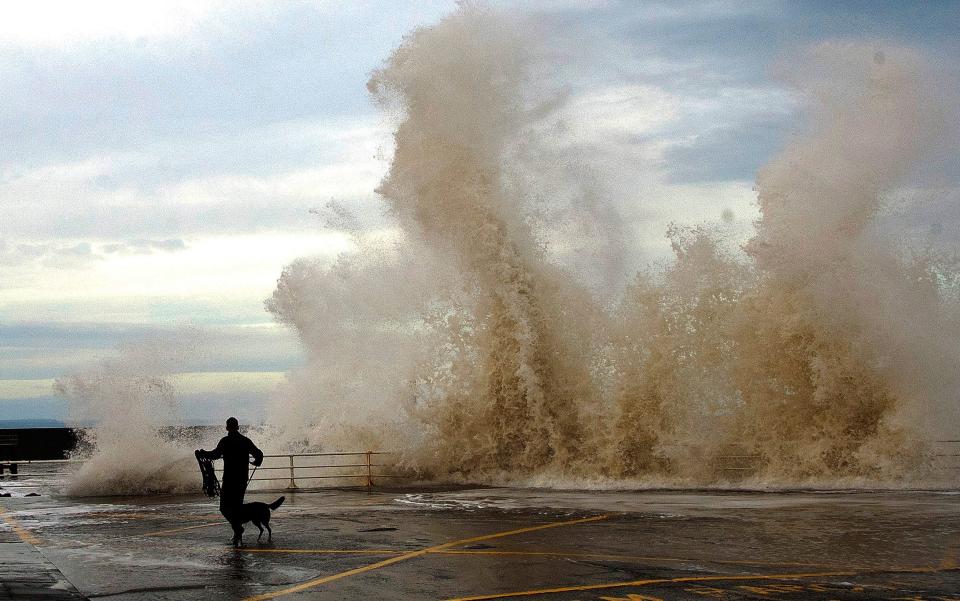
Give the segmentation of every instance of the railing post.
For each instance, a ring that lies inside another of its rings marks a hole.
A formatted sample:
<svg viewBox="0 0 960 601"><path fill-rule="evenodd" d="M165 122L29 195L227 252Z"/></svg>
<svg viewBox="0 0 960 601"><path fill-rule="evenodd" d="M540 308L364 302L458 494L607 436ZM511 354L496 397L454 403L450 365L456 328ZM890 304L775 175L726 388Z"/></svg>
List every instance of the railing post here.
<svg viewBox="0 0 960 601"><path fill-rule="evenodd" d="M372 473L372 463L371 461L372 451L368 450L365 454L366 464L366 484L368 491L368 493L373 486Z"/></svg>
<svg viewBox="0 0 960 601"><path fill-rule="evenodd" d="M298 488L295 480L294 455L292 454L288 455L289 461L289 482L286 490L292 490Z"/></svg>

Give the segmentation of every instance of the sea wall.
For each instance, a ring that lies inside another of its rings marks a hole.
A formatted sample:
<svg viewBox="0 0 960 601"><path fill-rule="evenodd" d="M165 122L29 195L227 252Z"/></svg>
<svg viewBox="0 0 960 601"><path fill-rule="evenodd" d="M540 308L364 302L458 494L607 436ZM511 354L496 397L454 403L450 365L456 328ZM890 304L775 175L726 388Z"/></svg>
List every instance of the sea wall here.
<svg viewBox="0 0 960 601"><path fill-rule="evenodd" d="M15 428L11 429L0 429L0 461L7 462L13 460L37 460L64 459L76 445L80 433L71 428Z"/></svg>

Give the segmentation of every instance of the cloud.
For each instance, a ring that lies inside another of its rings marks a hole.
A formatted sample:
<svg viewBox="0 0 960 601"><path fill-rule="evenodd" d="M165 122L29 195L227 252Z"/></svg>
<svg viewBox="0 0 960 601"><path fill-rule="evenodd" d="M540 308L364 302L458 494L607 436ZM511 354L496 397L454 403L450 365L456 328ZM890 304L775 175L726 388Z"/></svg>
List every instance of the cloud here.
<svg viewBox="0 0 960 601"><path fill-rule="evenodd" d="M266 417L267 401L280 383L285 380L285 372L203 372L174 374L168 378L174 389L179 409L178 422L220 424L227 415L236 415L244 424L261 423ZM69 417L69 409L65 400L52 394L55 379L15 380L0 380L0 420L29 417L65 420Z"/></svg>
<svg viewBox="0 0 960 601"><path fill-rule="evenodd" d="M372 113L364 86L366 76L409 29L452 8L453 2L426 2L411 4L375 3L352 6L329 3L273 3L237 7L233 2L202 11L192 27L180 27L175 36L130 36L96 35L84 43L53 47L17 44L9 37L0 47L0 104L4 109L0 124L0 164L34 165L54 160L66 162L90 155L131 151L159 142L174 149L176 154L191 154L196 140L279 123L314 118L336 119ZM136 10L120 11L149 15L135 2Z"/></svg>
<svg viewBox="0 0 960 601"><path fill-rule="evenodd" d="M137 239L124 243L115 243L100 245L100 251L106 254L151 254L158 251L163 252L174 252L184 250L188 247L183 239L167 239L159 240Z"/></svg>
<svg viewBox="0 0 960 601"><path fill-rule="evenodd" d="M67 406L65 401L51 395L44 397L32 397L21 399L0 399L0 420L18 420L27 418L34 419L44 419L63 420L67 414Z"/></svg>
<svg viewBox="0 0 960 601"><path fill-rule="evenodd" d="M93 261L100 259L100 255L94 252L93 245L89 242L65 243L61 242L35 243L22 243L12 244L5 241L0 241L0 274L4 267L21 267L26 263L38 263L46 267L56 269L70 269L82 267Z"/></svg>
<svg viewBox="0 0 960 601"><path fill-rule="evenodd" d="M7 44L51 46L61 46L86 42L97 38L118 36L132 40L166 36L175 36L194 26L216 6L217 2L174 0L155 5L132 3L121 0L90 0L82 4L53 0L39 0L32 2L7 6L5 17L0 24L0 36Z"/></svg>
<svg viewBox="0 0 960 601"><path fill-rule="evenodd" d="M612 143L629 142L661 130L680 116L677 109L680 100L658 86L640 85L612 86L584 92L573 96L561 111L559 116L566 128L567 143L605 145Z"/></svg>
<svg viewBox="0 0 960 601"><path fill-rule="evenodd" d="M43 243L24 243L12 244L0 240L0 265L24 267L25 263L38 262L45 267L57 269L77 269L82 268L95 261L103 260L108 255L126 255L130 254L147 255L157 252L175 252L187 249L185 240L172 238L170 239L136 239L122 242L94 243L89 241L71 242L54 241Z"/></svg>
<svg viewBox="0 0 960 601"><path fill-rule="evenodd" d="M234 146L239 156L249 149L251 156L269 164L266 154L274 153L273 169L250 168L251 158L222 161L224 141L219 138L198 144L190 158L181 158L175 166L165 165L164 149L144 149L137 153L101 156L8 173L0 182L0 219L9 238L94 238L119 243L126 239L169 239L201 234L249 232L281 228L308 230L318 226L308 212L335 197L352 205L373 204L375 187L386 168L382 150L389 139L387 130L367 123L344 123L311 122L292 127L286 124L236 137ZM290 166L276 164L288 158Z"/></svg>
<svg viewBox="0 0 960 601"><path fill-rule="evenodd" d="M767 120L757 120L735 125L726 125L705 130L701 133L692 135L690 139L670 146L664 153L663 164L668 180L673 183L683 183L740 180L753 181L759 168L784 146L790 132L789 121L783 118L771 118Z"/></svg>
<svg viewBox="0 0 960 601"><path fill-rule="evenodd" d="M0 337L4 359L0 367L0 380L44 380L79 371L100 360L116 357L121 347L143 341L169 341L169 346L178 348L181 356L178 370L186 372L281 372L301 363L303 358L294 335L284 328L269 323L256 327L232 325L195 327L87 322L83 323L24 323L9 325L0 324ZM219 376L195 376L197 381L205 378L209 388Z"/></svg>
<svg viewBox="0 0 960 601"><path fill-rule="evenodd" d="M0 401L21 400L49 397L53 388L54 379L40 379L6 380L0 379Z"/></svg>
<svg viewBox="0 0 960 601"><path fill-rule="evenodd" d="M0 322L75 322L80 321L219 324L262 324L271 321L263 308L263 300L269 296L284 265L301 256L315 256L330 262L338 253L350 250L353 244L347 235L320 231L300 234L278 231L253 234L210 236L190 239L184 250L143 253L104 253L101 259L70 266L51 267L42 260L18 261L0 266Z"/></svg>

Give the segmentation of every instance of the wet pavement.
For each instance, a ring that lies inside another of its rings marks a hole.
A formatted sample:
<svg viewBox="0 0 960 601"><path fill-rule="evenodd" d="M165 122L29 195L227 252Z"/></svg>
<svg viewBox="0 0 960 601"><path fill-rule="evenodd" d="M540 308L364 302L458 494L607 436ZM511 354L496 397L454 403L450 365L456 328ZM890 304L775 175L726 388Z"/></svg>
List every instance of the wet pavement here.
<svg viewBox="0 0 960 601"><path fill-rule="evenodd" d="M328 599L332 600L517 599L636 601L704 599L911 599L960 601L960 494L949 492L636 492L556 491L492 488L444 490L330 490L290 494L273 518L273 542L257 541L257 529L248 523L242 550L229 547L230 532L210 499L199 497L72 499L49 496L0 498L5 523L0 537L35 549L87 598L138 601L168 599ZM278 494L255 493L248 500L272 501Z"/></svg>

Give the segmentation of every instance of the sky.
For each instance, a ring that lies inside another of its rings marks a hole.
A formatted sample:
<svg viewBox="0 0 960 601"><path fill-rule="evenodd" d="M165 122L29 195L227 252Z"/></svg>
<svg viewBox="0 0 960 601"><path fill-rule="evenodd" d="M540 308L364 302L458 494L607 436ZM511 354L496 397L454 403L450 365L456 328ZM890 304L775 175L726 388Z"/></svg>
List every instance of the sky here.
<svg viewBox="0 0 960 601"><path fill-rule="evenodd" d="M53 393L53 380L115 358L124 346L144 339L193 340L173 376L187 421L219 422L225 411L260 420L265 400L303 356L295 335L274 322L264 305L285 265L302 256L333 257L352 250L351 238L324 216L331 201L363 216L364 228L383 228L375 187L390 165L390 124L368 98L365 82L411 29L432 24L457 7L453 1L379 2L186 2L140 3L94 0L81 3L39 1L9 7L0 23L0 419L67 418L67 403ZM636 253L628 265L666 259L670 248L662 234L670 223L690 224L723 218L747 234L756 213L753 183L756 171L782 148L802 123L797 95L777 77L778 66L800 48L824 40L869 40L918 48L947 80L958 80L960 2L645 2L541 1L492 3L526 21L553 85L565 93L566 136L581 146L602 191L627 207L622 216ZM937 235L960 235L948 221Z"/></svg>

